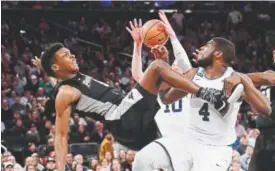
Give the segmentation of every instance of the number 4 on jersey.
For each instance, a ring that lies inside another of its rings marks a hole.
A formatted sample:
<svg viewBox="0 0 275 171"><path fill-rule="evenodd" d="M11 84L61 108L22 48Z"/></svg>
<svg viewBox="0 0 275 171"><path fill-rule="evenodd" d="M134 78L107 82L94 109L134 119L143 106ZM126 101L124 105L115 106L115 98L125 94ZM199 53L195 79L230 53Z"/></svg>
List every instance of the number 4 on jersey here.
<svg viewBox="0 0 275 171"><path fill-rule="evenodd" d="M203 116L202 119L204 121L209 121L210 120L209 117L210 114L208 110L208 103L204 103L202 107L199 111L199 115Z"/></svg>

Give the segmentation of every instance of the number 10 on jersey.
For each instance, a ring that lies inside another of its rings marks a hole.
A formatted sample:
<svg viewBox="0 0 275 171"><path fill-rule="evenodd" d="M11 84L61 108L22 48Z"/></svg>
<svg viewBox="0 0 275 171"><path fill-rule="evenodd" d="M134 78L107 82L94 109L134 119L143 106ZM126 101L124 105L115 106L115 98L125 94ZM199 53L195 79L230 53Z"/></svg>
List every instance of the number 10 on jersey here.
<svg viewBox="0 0 275 171"><path fill-rule="evenodd" d="M169 112L175 113L182 112L182 99L178 100L177 102L170 104L165 105L164 113L171 113Z"/></svg>

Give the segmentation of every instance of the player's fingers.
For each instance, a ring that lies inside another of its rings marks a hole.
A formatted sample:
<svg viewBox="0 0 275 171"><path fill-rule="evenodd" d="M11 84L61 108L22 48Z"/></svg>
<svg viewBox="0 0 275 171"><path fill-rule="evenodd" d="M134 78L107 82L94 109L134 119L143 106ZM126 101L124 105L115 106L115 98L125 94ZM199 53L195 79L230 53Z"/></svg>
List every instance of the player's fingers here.
<svg viewBox="0 0 275 171"><path fill-rule="evenodd" d="M199 53L199 50L197 49L194 51L197 53Z"/></svg>
<svg viewBox="0 0 275 171"><path fill-rule="evenodd" d="M131 34L131 29L127 27L126 26L126 30Z"/></svg>
<svg viewBox="0 0 275 171"><path fill-rule="evenodd" d="M132 21L129 21L130 27L132 31L134 29L134 25L133 25Z"/></svg>
<svg viewBox="0 0 275 171"><path fill-rule="evenodd" d="M137 27L138 27L137 20L138 19L134 18L134 26Z"/></svg>
<svg viewBox="0 0 275 171"><path fill-rule="evenodd" d="M193 58L194 60L198 60L198 54L195 52L191 53L193 54Z"/></svg>
<svg viewBox="0 0 275 171"><path fill-rule="evenodd" d="M142 25L142 19L139 19L139 26L141 29Z"/></svg>

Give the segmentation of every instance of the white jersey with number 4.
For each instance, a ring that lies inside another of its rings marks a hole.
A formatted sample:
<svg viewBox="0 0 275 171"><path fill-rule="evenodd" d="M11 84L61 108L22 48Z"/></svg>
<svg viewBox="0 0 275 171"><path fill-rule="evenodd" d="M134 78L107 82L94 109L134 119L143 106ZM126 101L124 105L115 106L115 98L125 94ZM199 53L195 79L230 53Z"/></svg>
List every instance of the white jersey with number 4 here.
<svg viewBox="0 0 275 171"><path fill-rule="evenodd" d="M156 122L163 137L165 137L175 133L180 133L183 131L184 127L182 120L183 120L184 114L183 109L185 98L179 100L171 104L166 105L162 103L159 97L158 98L158 102L161 108L160 109L157 113L155 117Z"/></svg>
<svg viewBox="0 0 275 171"><path fill-rule="evenodd" d="M236 138L236 134L234 128L241 102L238 102L231 105L229 110L227 114L223 117L215 110L213 106L206 101L191 95L188 95L189 98L185 101L184 111L189 114L185 118L185 133L191 137L204 144L213 145L229 145L235 142ZM213 88L220 90L224 89L224 79L231 76L234 71L231 67L228 67L222 75L218 78L214 79L210 79L205 75L205 71L203 68L199 68L196 74L193 78L193 82L202 87L206 87Z"/></svg>

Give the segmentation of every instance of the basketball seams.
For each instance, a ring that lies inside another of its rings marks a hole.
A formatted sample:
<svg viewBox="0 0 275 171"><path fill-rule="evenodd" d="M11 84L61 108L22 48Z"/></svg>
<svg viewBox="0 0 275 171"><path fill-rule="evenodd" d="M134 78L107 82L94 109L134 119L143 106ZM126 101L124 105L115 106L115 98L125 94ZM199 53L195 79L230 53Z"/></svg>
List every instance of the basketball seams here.
<svg viewBox="0 0 275 171"><path fill-rule="evenodd" d="M143 41L145 41L145 39L148 33L152 27L161 22L157 21L154 23L149 27L148 27L147 31L143 37Z"/></svg>

